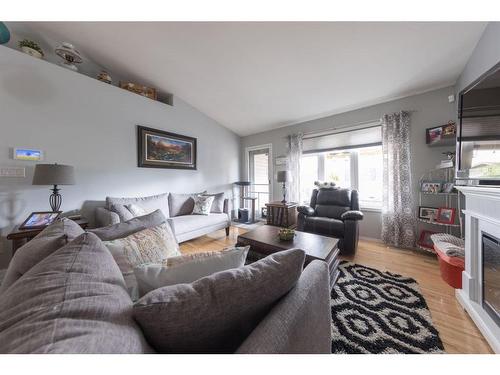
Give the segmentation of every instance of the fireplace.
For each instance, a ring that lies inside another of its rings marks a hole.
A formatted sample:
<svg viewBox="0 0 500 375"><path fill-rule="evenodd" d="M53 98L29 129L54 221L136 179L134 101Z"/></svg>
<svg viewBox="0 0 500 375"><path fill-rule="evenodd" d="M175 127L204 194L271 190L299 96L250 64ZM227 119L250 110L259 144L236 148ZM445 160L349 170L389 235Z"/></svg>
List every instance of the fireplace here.
<svg viewBox="0 0 500 375"><path fill-rule="evenodd" d="M495 323L500 326L500 240L493 236L483 232L482 237L482 306Z"/></svg>

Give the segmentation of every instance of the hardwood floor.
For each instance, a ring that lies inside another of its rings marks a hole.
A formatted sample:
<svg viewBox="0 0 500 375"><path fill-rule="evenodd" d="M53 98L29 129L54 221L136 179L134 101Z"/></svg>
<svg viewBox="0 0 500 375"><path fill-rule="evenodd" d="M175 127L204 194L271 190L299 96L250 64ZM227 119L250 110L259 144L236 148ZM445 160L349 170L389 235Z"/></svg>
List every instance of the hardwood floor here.
<svg viewBox="0 0 500 375"><path fill-rule="evenodd" d="M354 257L344 259L381 270L396 273L414 278L418 283L430 309L433 321L439 332L447 353L492 353L491 349L468 315L455 298L454 289L449 286L441 279L437 259L432 256L415 251L406 250L388 247L378 242L360 240L357 253ZM231 227L230 234L227 238L223 229L181 244L181 252L186 253L220 250L225 247L232 245L236 242L238 234L245 233L244 229Z"/></svg>

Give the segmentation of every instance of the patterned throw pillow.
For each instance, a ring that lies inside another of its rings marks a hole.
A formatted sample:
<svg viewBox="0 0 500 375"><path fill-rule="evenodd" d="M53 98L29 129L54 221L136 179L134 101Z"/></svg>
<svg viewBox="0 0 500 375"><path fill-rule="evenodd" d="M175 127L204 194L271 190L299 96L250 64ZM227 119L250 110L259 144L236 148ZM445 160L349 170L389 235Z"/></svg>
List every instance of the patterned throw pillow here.
<svg viewBox="0 0 500 375"><path fill-rule="evenodd" d="M131 203L124 206L130 211L130 213L135 217L142 216L147 214L148 212L141 207L135 204Z"/></svg>
<svg viewBox="0 0 500 375"><path fill-rule="evenodd" d="M203 195L199 195L194 198L194 208L192 214L203 215L209 215L210 213L211 207L213 202L215 198L214 196Z"/></svg>
<svg viewBox="0 0 500 375"><path fill-rule="evenodd" d="M134 233L124 238L104 242L118 265L123 275L132 298L136 297L137 289L137 282L134 275L133 268L142 264L153 263L161 263L169 257L181 255L177 241L168 223L163 224Z"/></svg>

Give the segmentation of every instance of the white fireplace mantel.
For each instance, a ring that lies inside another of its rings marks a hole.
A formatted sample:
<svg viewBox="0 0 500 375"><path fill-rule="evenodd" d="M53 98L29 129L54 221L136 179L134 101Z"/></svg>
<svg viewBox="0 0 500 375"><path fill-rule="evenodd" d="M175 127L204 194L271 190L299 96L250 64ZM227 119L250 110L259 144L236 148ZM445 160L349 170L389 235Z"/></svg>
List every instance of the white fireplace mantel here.
<svg viewBox="0 0 500 375"><path fill-rule="evenodd" d="M482 231L500 239L500 188L482 187L457 186L456 188L465 195L465 205L466 209L462 211L465 216L465 269L462 274L462 289L456 289L456 297L475 323L490 345L495 353L500 353L500 328L487 313L482 306Z"/></svg>

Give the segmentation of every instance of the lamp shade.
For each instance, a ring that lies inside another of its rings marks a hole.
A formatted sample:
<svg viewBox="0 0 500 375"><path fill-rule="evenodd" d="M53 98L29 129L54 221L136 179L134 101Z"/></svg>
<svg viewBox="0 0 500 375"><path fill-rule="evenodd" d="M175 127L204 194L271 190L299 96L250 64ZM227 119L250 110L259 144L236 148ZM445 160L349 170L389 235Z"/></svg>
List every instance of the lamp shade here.
<svg viewBox="0 0 500 375"><path fill-rule="evenodd" d="M277 174L277 182L281 182L282 183L287 182L291 180L291 175L289 171L285 170L283 171L278 171Z"/></svg>
<svg viewBox="0 0 500 375"><path fill-rule="evenodd" d="M74 171L74 166L55 164L37 164L35 168L32 185L71 185L75 184Z"/></svg>

